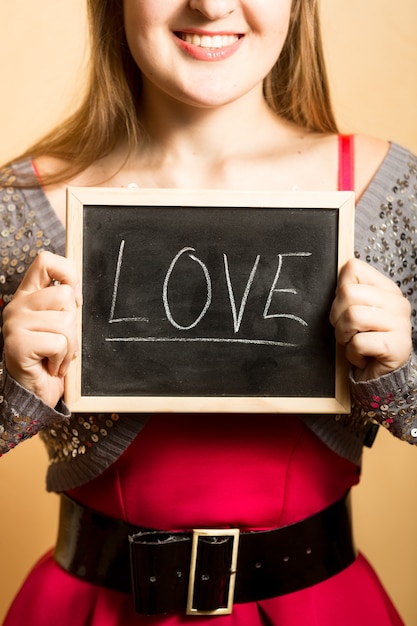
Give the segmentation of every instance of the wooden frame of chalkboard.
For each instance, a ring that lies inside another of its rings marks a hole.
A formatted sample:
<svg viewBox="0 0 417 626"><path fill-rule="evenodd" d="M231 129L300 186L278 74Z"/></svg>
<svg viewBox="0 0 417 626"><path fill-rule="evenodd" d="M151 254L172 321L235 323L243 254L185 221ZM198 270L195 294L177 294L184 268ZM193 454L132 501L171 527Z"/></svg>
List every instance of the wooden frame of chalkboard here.
<svg viewBox="0 0 417 626"><path fill-rule="evenodd" d="M353 254L354 220L354 192L294 192L84 188L69 187L67 193L67 256L76 263L83 286L83 306L79 313L80 356L72 364L66 380L65 400L73 411L114 412L350 413L347 363L343 351L337 344L328 318L340 268Z"/></svg>

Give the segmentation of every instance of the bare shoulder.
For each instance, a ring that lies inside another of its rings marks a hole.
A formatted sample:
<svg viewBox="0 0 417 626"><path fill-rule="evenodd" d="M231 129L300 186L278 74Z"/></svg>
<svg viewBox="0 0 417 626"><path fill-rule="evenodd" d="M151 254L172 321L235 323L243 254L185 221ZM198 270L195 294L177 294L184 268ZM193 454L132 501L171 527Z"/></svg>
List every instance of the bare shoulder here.
<svg viewBox="0 0 417 626"><path fill-rule="evenodd" d="M60 184L48 185L43 185L43 190L48 200L61 222L65 225L66 223L66 183L58 183ZM48 176L53 175L62 170L64 163L59 159L47 156L41 156L35 160L35 164L40 181L40 184Z"/></svg>
<svg viewBox="0 0 417 626"><path fill-rule="evenodd" d="M48 200L61 222L65 225L66 223L66 186L72 182L68 181L55 184L43 185L43 190ZM44 179L61 171L65 165L63 161L57 158L48 156L41 156L35 160L35 164L41 184Z"/></svg>
<svg viewBox="0 0 417 626"><path fill-rule="evenodd" d="M56 184L47 184L43 185L43 190L49 201L59 218L65 225L66 219L66 188L71 185L74 186L99 186L112 181L112 177L120 168L124 160L117 154L111 154L98 161L94 162L88 167L72 177L69 173L67 178ZM73 171L73 168L65 160L54 157L44 155L35 159L35 163L38 173L42 185L42 180L55 175Z"/></svg>
<svg viewBox="0 0 417 626"><path fill-rule="evenodd" d="M390 145L388 141L383 140L369 136L359 134L355 136L355 187L358 198L365 190L388 153Z"/></svg>

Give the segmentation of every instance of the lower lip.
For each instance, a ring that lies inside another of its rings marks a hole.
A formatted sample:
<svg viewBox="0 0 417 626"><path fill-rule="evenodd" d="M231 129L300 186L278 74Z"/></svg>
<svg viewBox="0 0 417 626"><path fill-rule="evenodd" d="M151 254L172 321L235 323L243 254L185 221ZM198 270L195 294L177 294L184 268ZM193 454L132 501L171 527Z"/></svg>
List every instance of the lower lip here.
<svg viewBox="0 0 417 626"><path fill-rule="evenodd" d="M177 44L186 54L195 59L199 60L212 62L225 60L234 54L241 44L243 36L236 40L232 45L220 48L205 48L191 44L174 35Z"/></svg>

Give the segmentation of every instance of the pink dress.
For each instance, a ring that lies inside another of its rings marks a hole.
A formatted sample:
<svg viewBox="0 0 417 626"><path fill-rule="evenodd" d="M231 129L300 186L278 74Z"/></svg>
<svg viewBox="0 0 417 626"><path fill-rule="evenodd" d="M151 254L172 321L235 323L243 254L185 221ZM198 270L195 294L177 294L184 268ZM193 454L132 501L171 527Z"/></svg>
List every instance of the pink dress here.
<svg viewBox="0 0 417 626"><path fill-rule="evenodd" d="M295 416L203 415L154 415L123 455L103 474L89 483L70 492L71 497L100 511L146 527L179 530L195 527L235 526L244 529L275 528L307 517L339 499L347 489L358 482L358 468L331 451ZM402 626L402 621L367 561L361 554L352 565L326 581L300 591L263 601L235 605L232 615L213 617L188 617L182 614L148 617L134 613L132 596L86 583L68 574L57 565L49 552L33 569L14 602L3 626L166 626L190 623L224 626L371 626Z"/></svg>

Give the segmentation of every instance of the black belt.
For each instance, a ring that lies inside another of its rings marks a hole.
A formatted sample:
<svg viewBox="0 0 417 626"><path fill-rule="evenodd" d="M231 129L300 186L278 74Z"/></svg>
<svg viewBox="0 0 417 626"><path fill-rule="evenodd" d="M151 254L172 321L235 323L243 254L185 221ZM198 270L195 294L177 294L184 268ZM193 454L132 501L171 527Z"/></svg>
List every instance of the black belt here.
<svg viewBox="0 0 417 626"><path fill-rule="evenodd" d="M348 493L344 498L305 520L273 530L250 532L235 530L207 529L188 532L156 531L137 527L94 511L63 495L61 501L59 534L54 554L55 561L68 572L88 582L134 595L136 611L147 615L185 610L190 614L213 614L230 613L233 604L261 600L293 592L321 582L343 570L355 560L356 554L352 536L349 497Z"/></svg>

